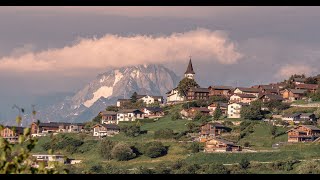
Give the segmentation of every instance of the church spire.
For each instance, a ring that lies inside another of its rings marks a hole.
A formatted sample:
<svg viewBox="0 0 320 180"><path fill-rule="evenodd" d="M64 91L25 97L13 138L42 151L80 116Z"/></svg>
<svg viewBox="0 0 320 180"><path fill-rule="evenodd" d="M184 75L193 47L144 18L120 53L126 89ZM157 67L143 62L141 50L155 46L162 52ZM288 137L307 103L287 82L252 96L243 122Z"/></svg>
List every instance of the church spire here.
<svg viewBox="0 0 320 180"><path fill-rule="evenodd" d="M187 74L195 74L194 70L193 69L191 58L191 56L189 62L186 72L184 73Z"/></svg>

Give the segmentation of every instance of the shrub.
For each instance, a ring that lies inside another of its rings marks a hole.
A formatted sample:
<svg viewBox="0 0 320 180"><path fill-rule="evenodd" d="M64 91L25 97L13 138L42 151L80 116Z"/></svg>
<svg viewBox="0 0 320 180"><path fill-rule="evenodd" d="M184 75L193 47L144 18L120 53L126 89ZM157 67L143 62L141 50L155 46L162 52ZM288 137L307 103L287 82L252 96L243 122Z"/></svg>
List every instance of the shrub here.
<svg viewBox="0 0 320 180"><path fill-rule="evenodd" d="M200 151L201 150L201 146L199 142L192 142L189 147L188 149L191 150L192 153L196 153Z"/></svg>
<svg viewBox="0 0 320 180"><path fill-rule="evenodd" d="M222 164L206 164L207 165L203 165L201 168L201 173L208 174L228 174L230 173L228 169Z"/></svg>
<svg viewBox="0 0 320 180"><path fill-rule="evenodd" d="M103 139L100 143L99 149L99 153L102 158L110 160L112 158L111 153L112 150L115 144L111 140L105 139Z"/></svg>
<svg viewBox="0 0 320 180"><path fill-rule="evenodd" d="M247 168L250 164L250 162L245 158L241 159L241 161L239 163L240 167L243 169L247 169Z"/></svg>
<svg viewBox="0 0 320 180"><path fill-rule="evenodd" d="M146 144L145 143L144 153L143 151L144 155L145 155L151 158L156 158L164 155L167 154L167 148L160 142L150 142Z"/></svg>
<svg viewBox="0 0 320 180"><path fill-rule="evenodd" d="M114 146L111 152L111 157L119 161L126 161L131 159L135 157L136 155L128 145L124 143L118 143L118 144Z"/></svg>
<svg viewBox="0 0 320 180"><path fill-rule="evenodd" d="M91 167L89 171L95 173L103 173L103 167L100 165L95 165L91 166Z"/></svg>
<svg viewBox="0 0 320 180"><path fill-rule="evenodd" d="M302 162L297 168L297 172L300 174L320 174L320 163L316 161L310 160L308 161Z"/></svg>
<svg viewBox="0 0 320 180"><path fill-rule="evenodd" d="M249 142L245 142L244 145L244 147L249 147L250 145L250 143Z"/></svg>
<svg viewBox="0 0 320 180"><path fill-rule="evenodd" d="M181 117L180 113L176 112L172 114L171 119L172 120L176 120L181 119Z"/></svg>
<svg viewBox="0 0 320 180"><path fill-rule="evenodd" d="M139 135L141 130L140 131L140 126L134 125L129 125L131 126L126 125L122 127L121 130L122 131L123 131L126 136L131 137L135 137Z"/></svg>
<svg viewBox="0 0 320 180"><path fill-rule="evenodd" d="M170 139L174 137L174 133L172 129L160 129L162 130L155 131L154 136L154 138L159 139Z"/></svg>

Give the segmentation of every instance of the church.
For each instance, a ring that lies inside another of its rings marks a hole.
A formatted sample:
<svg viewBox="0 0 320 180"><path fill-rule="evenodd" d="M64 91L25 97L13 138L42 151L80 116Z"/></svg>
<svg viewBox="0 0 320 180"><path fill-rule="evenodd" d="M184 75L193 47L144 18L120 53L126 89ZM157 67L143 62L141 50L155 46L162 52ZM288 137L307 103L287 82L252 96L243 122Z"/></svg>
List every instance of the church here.
<svg viewBox="0 0 320 180"><path fill-rule="evenodd" d="M177 87L166 93L167 99L167 104L172 104L176 102L181 102L187 100L195 100L194 96L192 94L190 97L188 93L187 97L183 96L180 96L178 92ZM185 78L194 79L195 73L193 69L193 67L192 63L191 58L190 58L188 66L186 72L185 70L184 76ZM192 92L189 93L191 93L195 91L201 91L200 95L201 93L200 99L207 99L209 94L209 90L206 88L192 88ZM197 94L198 96L198 93Z"/></svg>

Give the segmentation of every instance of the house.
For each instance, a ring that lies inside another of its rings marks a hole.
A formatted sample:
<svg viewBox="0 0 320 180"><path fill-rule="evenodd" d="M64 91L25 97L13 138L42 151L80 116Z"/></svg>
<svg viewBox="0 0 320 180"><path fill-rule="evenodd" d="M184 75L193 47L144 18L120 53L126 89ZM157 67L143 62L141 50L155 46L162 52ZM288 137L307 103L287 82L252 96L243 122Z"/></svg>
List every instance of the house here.
<svg viewBox="0 0 320 180"><path fill-rule="evenodd" d="M117 125L119 121L135 121L137 119L144 119L144 113L141 111L137 109L122 109L117 112Z"/></svg>
<svg viewBox="0 0 320 180"><path fill-rule="evenodd" d="M316 115L313 113L301 113L300 118L301 120L310 121L316 121Z"/></svg>
<svg viewBox="0 0 320 180"><path fill-rule="evenodd" d="M24 127L7 126L5 126L0 132L1 137L7 140L11 143L13 143L17 142L20 135L23 135Z"/></svg>
<svg viewBox="0 0 320 180"><path fill-rule="evenodd" d="M180 111L180 113L182 116L182 118L194 118L197 112L201 113L203 115L209 115L210 111L208 108L204 107L192 107L188 109L182 109L184 110Z"/></svg>
<svg viewBox="0 0 320 180"><path fill-rule="evenodd" d="M181 102L185 100L185 96L180 95L178 92L177 88L175 88L171 90L166 93L167 98L166 102L168 103L166 104L172 104L177 102Z"/></svg>
<svg viewBox="0 0 320 180"><path fill-rule="evenodd" d="M121 107L125 104L131 102L131 99L118 99L116 105L117 107Z"/></svg>
<svg viewBox="0 0 320 180"><path fill-rule="evenodd" d="M288 100L290 101L301 100L304 96L305 98L305 96L307 92L307 90L299 89L285 89L283 92L283 98Z"/></svg>
<svg viewBox="0 0 320 180"><path fill-rule="evenodd" d="M305 91L312 93L315 93L319 86L318 84L298 84L294 87L297 89L307 90Z"/></svg>
<svg viewBox="0 0 320 180"><path fill-rule="evenodd" d="M101 124L117 124L117 112L113 111L102 111L99 113L101 117Z"/></svg>
<svg viewBox="0 0 320 180"><path fill-rule="evenodd" d="M292 82L296 85L300 84L304 84L306 82L306 78L293 78Z"/></svg>
<svg viewBox="0 0 320 180"><path fill-rule="evenodd" d="M231 94L233 90L233 87L229 86L210 86L208 87L209 91L209 96L222 96L229 97Z"/></svg>
<svg viewBox="0 0 320 180"><path fill-rule="evenodd" d="M252 86L252 88L260 89L261 93L268 94L275 94L275 95L279 94L279 87L278 87L275 85L270 84L268 85L262 85Z"/></svg>
<svg viewBox="0 0 320 180"><path fill-rule="evenodd" d="M240 112L242 107L245 106L249 106L249 104L245 103L241 103L242 102L238 103L232 103L228 105L228 114L227 112L228 118L241 118Z"/></svg>
<svg viewBox="0 0 320 180"><path fill-rule="evenodd" d="M206 142L208 138L210 138L218 136L224 132L229 130L230 129L223 125L218 123L209 123L202 125L201 128L199 141L202 142Z"/></svg>
<svg viewBox="0 0 320 180"><path fill-rule="evenodd" d="M282 120L285 121L289 121L299 123L300 121L300 117L301 113L296 113L292 114L286 114L282 116Z"/></svg>
<svg viewBox="0 0 320 180"><path fill-rule="evenodd" d="M35 154L37 155L33 155L31 156L35 158L35 163L31 166L36 167L40 166L39 165L39 162L43 162L46 168L47 167L52 167L55 165L50 165L50 163L56 162L60 164L65 164L67 163L67 159L69 159L65 156L63 155L59 155L43 154Z"/></svg>
<svg viewBox="0 0 320 180"><path fill-rule="evenodd" d="M311 142L315 140L320 137L320 129L314 126L310 125L300 125L287 131L288 135L288 142Z"/></svg>
<svg viewBox="0 0 320 180"><path fill-rule="evenodd" d="M142 111L145 115L145 117L160 117L164 116L164 112L162 108L158 107L145 107L145 109L144 107Z"/></svg>
<svg viewBox="0 0 320 180"><path fill-rule="evenodd" d="M120 127L114 124L97 124L91 128L93 128L93 136L97 137L112 136L119 133L120 131Z"/></svg>
<svg viewBox="0 0 320 180"><path fill-rule="evenodd" d="M34 122L31 125L31 135L34 136L45 136L50 133L63 132L74 133L78 132L82 132L84 129L84 124L80 123L71 123L57 122L41 123L41 122L38 124Z"/></svg>
<svg viewBox="0 0 320 180"><path fill-rule="evenodd" d="M222 114L226 115L227 113L228 103L215 102L211 104L208 106L208 108L210 111L210 113L208 114L213 115L216 108L219 103L220 108L222 112Z"/></svg>
<svg viewBox="0 0 320 180"><path fill-rule="evenodd" d="M138 95L137 98L139 100L141 100L146 104L148 105L151 104L159 102L157 103L161 104L163 103L163 98L162 96L158 96L142 95Z"/></svg>
<svg viewBox="0 0 320 180"><path fill-rule="evenodd" d="M282 96L281 95L271 94L264 94L260 95L259 99L263 101L262 102L276 101L280 101L280 102L284 100Z"/></svg>
<svg viewBox="0 0 320 180"><path fill-rule="evenodd" d="M261 90L256 88L250 88L238 87L232 92L235 94L251 94L257 97L258 97L261 92Z"/></svg>
<svg viewBox="0 0 320 180"><path fill-rule="evenodd" d="M251 94L234 94L230 97L229 102L230 103L236 103L234 102L238 103L236 102L247 103L249 104L253 101L257 99L257 97L255 95Z"/></svg>
<svg viewBox="0 0 320 180"><path fill-rule="evenodd" d="M220 138L215 137L208 140L206 141L205 145L204 152L223 152L232 151L230 152L237 151L242 151L242 147L233 143L233 142L228 141Z"/></svg>
<svg viewBox="0 0 320 180"><path fill-rule="evenodd" d="M206 88L190 88L187 93L187 95L186 99L190 101L191 100L207 100L209 97L209 90Z"/></svg>

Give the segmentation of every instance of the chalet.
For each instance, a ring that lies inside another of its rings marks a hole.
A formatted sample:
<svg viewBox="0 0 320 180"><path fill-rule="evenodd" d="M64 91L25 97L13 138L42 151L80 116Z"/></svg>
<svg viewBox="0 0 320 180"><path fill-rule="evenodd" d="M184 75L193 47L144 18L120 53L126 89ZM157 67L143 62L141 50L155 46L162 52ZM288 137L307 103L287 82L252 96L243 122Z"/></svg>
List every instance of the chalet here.
<svg viewBox="0 0 320 180"><path fill-rule="evenodd" d="M228 118L241 118L241 116L240 112L242 107L245 106L249 106L249 104L245 103L241 103L241 102L239 103L232 103L228 105Z"/></svg>
<svg viewBox="0 0 320 180"><path fill-rule="evenodd" d="M275 94L275 95L279 94L279 87L278 87L275 85L269 84L271 85L262 85L252 86L252 88L260 89L261 93L268 94Z"/></svg>
<svg viewBox="0 0 320 180"><path fill-rule="evenodd" d="M216 137L206 141L205 145L204 152L223 152L232 151L230 152L237 151L242 151L242 150L241 146L237 145L232 142L219 138Z"/></svg>
<svg viewBox="0 0 320 180"><path fill-rule="evenodd" d="M1 137L7 140L11 143L14 143L18 141L19 136L23 134L24 128L24 127L7 126L5 126L0 132Z"/></svg>
<svg viewBox="0 0 320 180"><path fill-rule="evenodd" d="M217 123L208 123L206 124L201 126L200 136L199 140L201 141L199 142L206 142L207 139L210 138L218 136L224 132L228 131L231 129L221 124Z"/></svg>
<svg viewBox="0 0 320 180"><path fill-rule="evenodd" d="M251 94L233 94L230 98L229 103L238 103L236 102L247 103L249 104L253 101L257 99L257 97L255 95Z"/></svg>
<svg viewBox="0 0 320 180"><path fill-rule="evenodd" d="M299 84L294 87L297 89L306 90L306 91L311 93L315 93L319 86L320 85L314 84Z"/></svg>
<svg viewBox="0 0 320 180"><path fill-rule="evenodd" d="M208 108L204 107L192 107L188 109L182 109L184 110L180 111L180 113L182 116L182 118L194 118L197 112L198 112L204 115L209 115L210 111Z"/></svg>
<svg viewBox="0 0 320 180"><path fill-rule="evenodd" d="M138 95L137 98L138 100L142 100L145 104L149 105L150 104L157 103L162 104L163 102L163 98L162 96L158 96L142 95Z"/></svg>
<svg viewBox="0 0 320 180"><path fill-rule="evenodd" d="M113 111L102 111L99 113L101 117L101 124L117 124L117 112Z"/></svg>
<svg viewBox="0 0 320 180"><path fill-rule="evenodd" d="M288 142L311 142L315 140L320 137L320 129L314 126L310 125L300 125L287 131L288 135Z"/></svg>
<svg viewBox="0 0 320 180"><path fill-rule="evenodd" d="M282 120L290 122L294 122L292 123L296 124L307 121L316 121L316 117L315 114L311 113L296 113L294 114L287 114L282 116Z"/></svg>
<svg viewBox="0 0 320 180"><path fill-rule="evenodd" d="M280 101L280 102L284 100L282 96L274 94L263 94L261 95L260 95L259 99L263 101L262 102L276 101Z"/></svg>
<svg viewBox="0 0 320 180"><path fill-rule="evenodd" d="M135 121L137 119L144 119L144 113L141 111L137 109L122 109L117 112L117 122L122 121Z"/></svg>
<svg viewBox="0 0 320 180"><path fill-rule="evenodd" d="M131 102L131 99L118 99L116 105L117 107L121 107L125 104Z"/></svg>
<svg viewBox="0 0 320 180"><path fill-rule="evenodd" d="M160 117L164 116L164 112L162 108L158 107L145 107L145 109L144 107L142 111L145 115L145 117Z"/></svg>
<svg viewBox="0 0 320 180"><path fill-rule="evenodd" d="M283 92L283 98L288 100L291 101L299 100L303 98L304 97L305 97L307 91L302 89L285 89Z"/></svg>
<svg viewBox="0 0 320 180"><path fill-rule="evenodd" d="M93 136L97 137L112 136L119 133L120 131L120 127L114 124L98 124L92 127L93 129Z"/></svg>
<svg viewBox="0 0 320 180"><path fill-rule="evenodd" d="M208 108L210 111L210 113L208 114L213 115L216 108L219 103L220 108L222 112L222 114L226 115L227 113L228 103L215 102L211 104L208 106Z"/></svg>
<svg viewBox="0 0 320 180"><path fill-rule="evenodd" d="M209 86L208 88L209 92L209 96L222 96L229 97L231 94L233 90L233 87L229 86Z"/></svg>
<svg viewBox="0 0 320 180"><path fill-rule="evenodd" d="M293 78L292 82L296 85L300 84L304 84L306 82L306 78Z"/></svg>
<svg viewBox="0 0 320 180"><path fill-rule="evenodd" d="M258 97L261 92L261 90L256 88L250 88L238 87L232 92L235 94L251 94L257 97Z"/></svg>
<svg viewBox="0 0 320 180"><path fill-rule="evenodd" d="M187 93L187 95L186 99L189 100L207 100L209 97L209 90L206 88L190 88Z"/></svg>
<svg viewBox="0 0 320 180"><path fill-rule="evenodd" d="M285 121L290 121L299 123L300 121L300 117L301 113L296 113L292 114L286 114L282 116L282 120Z"/></svg>
<svg viewBox="0 0 320 180"><path fill-rule="evenodd" d="M31 135L34 136L44 136L48 134L49 133L64 132L68 132L72 133L76 132L80 132L84 130L84 124L80 123L69 123L57 122L41 123L41 122L38 124L34 122L31 125Z"/></svg>
<svg viewBox="0 0 320 180"><path fill-rule="evenodd" d="M166 102L169 104L175 103L177 102L181 102L185 100L185 97L179 94L177 88L175 88L166 93L167 98Z"/></svg>

